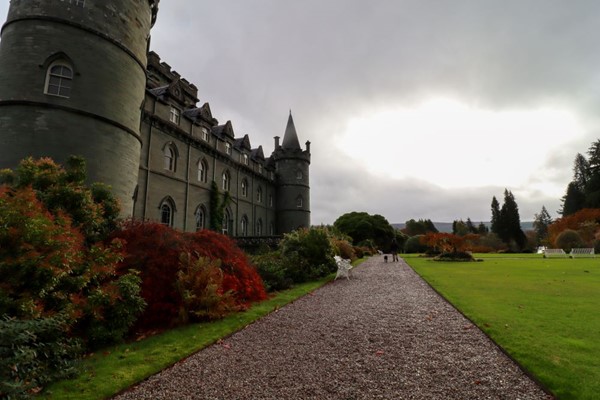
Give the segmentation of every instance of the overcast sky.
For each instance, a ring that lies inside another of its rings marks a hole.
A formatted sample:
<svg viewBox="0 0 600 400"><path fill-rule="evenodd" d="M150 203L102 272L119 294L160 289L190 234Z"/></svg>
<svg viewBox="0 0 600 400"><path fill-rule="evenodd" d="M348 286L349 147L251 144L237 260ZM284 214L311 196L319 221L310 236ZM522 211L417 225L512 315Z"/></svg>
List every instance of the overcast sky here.
<svg viewBox="0 0 600 400"><path fill-rule="evenodd" d="M273 136L282 136L291 109L301 143L312 141L311 196L313 224L330 223L345 212L360 211L382 214L392 223L421 218L450 222L455 219L489 220L492 195L501 201L505 187L515 194L522 220L531 220L544 204L554 217L571 176L575 154L586 152L591 143L600 137L600 40L600 2L596 0L308 0L222 0L216 1L162 0L152 36L152 50L198 88L200 103L209 102L214 116L222 123L231 120L237 137L249 134L253 148L262 145L267 156L273 149ZM7 0L1 1L0 12L6 16Z"/></svg>

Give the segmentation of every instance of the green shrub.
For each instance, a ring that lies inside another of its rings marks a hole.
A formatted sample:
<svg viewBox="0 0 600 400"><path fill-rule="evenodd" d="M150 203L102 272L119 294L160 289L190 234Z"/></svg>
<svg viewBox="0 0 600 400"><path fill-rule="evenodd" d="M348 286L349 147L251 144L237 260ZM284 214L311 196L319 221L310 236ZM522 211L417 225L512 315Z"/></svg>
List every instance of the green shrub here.
<svg viewBox="0 0 600 400"><path fill-rule="evenodd" d="M25 399L30 398L30 394L34 393L49 382L70 377L76 373L75 360L81 353L81 348L78 341L68 337L63 333L68 330L68 319L63 316L54 316L54 317L29 320L7 319L0 320L0 398L13 399Z"/></svg>
<svg viewBox="0 0 600 400"><path fill-rule="evenodd" d="M252 255L251 259L263 281L268 292L288 289L292 286L293 282L288 270L286 261L281 256L280 252L271 252L253 256Z"/></svg>
<svg viewBox="0 0 600 400"><path fill-rule="evenodd" d="M566 253L570 252L572 248L576 248L585 247L585 244L582 239L578 232L570 229L566 229L557 236L556 241L556 247L563 249Z"/></svg>
<svg viewBox="0 0 600 400"><path fill-rule="evenodd" d="M423 235L415 235L406 240L404 249L405 253L424 253L428 250L427 246L421 243L421 238L425 236Z"/></svg>
<svg viewBox="0 0 600 400"><path fill-rule="evenodd" d="M304 282L314 280L327 275L337 270L337 266L334 259L334 250L332 246L326 229L322 228L313 228L309 229L302 229L285 235L281 243L281 254L285 258L290 276L294 282Z"/></svg>
<svg viewBox="0 0 600 400"><path fill-rule="evenodd" d="M353 247L347 240L337 239L339 238L332 238L332 244L334 247L335 254L338 255L344 259L355 260L357 256Z"/></svg>

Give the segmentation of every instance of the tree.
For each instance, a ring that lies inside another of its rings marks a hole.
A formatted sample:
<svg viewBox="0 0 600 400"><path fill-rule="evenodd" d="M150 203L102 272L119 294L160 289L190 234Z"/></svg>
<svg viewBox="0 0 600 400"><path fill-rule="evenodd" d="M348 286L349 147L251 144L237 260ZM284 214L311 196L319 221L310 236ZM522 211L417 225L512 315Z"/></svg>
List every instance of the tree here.
<svg viewBox="0 0 600 400"><path fill-rule="evenodd" d="M501 240L508 245L515 244L515 250L522 250L526 244L527 239L520 226L520 218L518 210L518 207L513 194L507 189L505 189L504 196L504 202L501 208L498 210L499 204L495 197L493 197L492 204L492 232L498 235Z"/></svg>
<svg viewBox="0 0 600 400"><path fill-rule="evenodd" d="M469 233L473 233L474 234L478 233L477 229L473 223L470 218L467 218L466 225L467 228Z"/></svg>
<svg viewBox="0 0 600 400"><path fill-rule="evenodd" d="M491 221L491 231L496 234L499 234L500 230L500 208L499 203L496 198L495 195L492 200L491 207L492 214Z"/></svg>
<svg viewBox="0 0 600 400"><path fill-rule="evenodd" d="M489 228L482 222L481 221L477 228L477 234L481 235L485 235L489 232Z"/></svg>
<svg viewBox="0 0 600 400"><path fill-rule="evenodd" d="M334 227L342 233L351 237L354 245L356 245L367 240L372 240L380 248L387 249L395 236L395 230L383 216L379 215L371 215L365 212L351 212L340 216L334 223Z"/></svg>
<svg viewBox="0 0 600 400"><path fill-rule="evenodd" d="M590 175L590 166L588 160L580 153L578 153L575 159L573 169L573 182L575 182L580 190L584 191L588 183Z"/></svg>
<svg viewBox="0 0 600 400"><path fill-rule="evenodd" d="M429 232L434 232L435 234L438 230L430 219L420 219L417 221L413 219L409 219L411 220L406 221L404 230L407 235L412 236L425 234Z"/></svg>
<svg viewBox="0 0 600 400"><path fill-rule="evenodd" d="M452 228L452 234L460 236L463 236L469 233L469 229L467 225L462 219L461 220L457 220L453 221Z"/></svg>
<svg viewBox="0 0 600 400"><path fill-rule="evenodd" d="M574 214L585 207L586 201L586 195L576 182L573 181L568 185L566 193L561 200L562 204L561 208L559 212L563 217Z"/></svg>
<svg viewBox="0 0 600 400"><path fill-rule="evenodd" d="M550 215L543 205L539 214L535 214L534 219L533 226L536 236L536 241L538 246L548 240L548 227L553 221Z"/></svg>

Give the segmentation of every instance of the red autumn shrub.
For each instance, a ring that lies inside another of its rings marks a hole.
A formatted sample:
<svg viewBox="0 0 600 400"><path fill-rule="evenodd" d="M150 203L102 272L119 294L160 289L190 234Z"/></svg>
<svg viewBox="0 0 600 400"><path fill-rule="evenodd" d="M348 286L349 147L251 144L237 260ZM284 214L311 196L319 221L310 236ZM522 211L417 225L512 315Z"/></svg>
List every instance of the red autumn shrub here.
<svg viewBox="0 0 600 400"><path fill-rule="evenodd" d="M178 274L182 269L180 259L181 253L190 254L193 258L204 257L212 261L219 260L223 276L218 293L223 294L230 292L237 308L245 308L250 302L266 299L266 294L263 283L255 269L250 265L247 257L235 244L231 239L226 236L207 230L194 233L183 233L161 224L153 222L127 221L121 230L115 233L115 237L126 240L125 249L126 255L120 266L121 271L132 269L138 270L142 279L142 295L147 303L146 311L138 322L138 328L149 328L171 326L181 320L179 313L184 306L182 295L176 286Z"/></svg>
<svg viewBox="0 0 600 400"><path fill-rule="evenodd" d="M190 244L190 250L195 253L213 260L217 259L221 261L221 268L224 272L223 285L223 291L232 291L237 303L242 306L246 306L253 301L258 301L266 299L266 293L263 282L256 270L250 263L248 258L244 252L238 247L232 239L227 236L208 230L203 230L193 233L186 233L185 235Z"/></svg>

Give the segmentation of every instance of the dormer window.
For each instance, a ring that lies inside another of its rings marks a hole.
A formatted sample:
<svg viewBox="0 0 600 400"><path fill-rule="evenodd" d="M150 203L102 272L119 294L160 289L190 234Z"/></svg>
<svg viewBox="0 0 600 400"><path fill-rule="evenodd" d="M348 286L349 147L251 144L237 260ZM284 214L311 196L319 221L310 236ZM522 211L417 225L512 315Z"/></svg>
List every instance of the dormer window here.
<svg viewBox="0 0 600 400"><path fill-rule="evenodd" d="M177 125L179 125L180 121L180 110L172 106L171 105L169 118L170 122L171 122Z"/></svg>
<svg viewBox="0 0 600 400"><path fill-rule="evenodd" d="M203 127L201 129L201 137L203 141L209 142L209 134L208 129L207 129Z"/></svg>
<svg viewBox="0 0 600 400"><path fill-rule="evenodd" d="M244 165L249 165L249 158L247 154L243 154L242 157L242 158Z"/></svg>
<svg viewBox="0 0 600 400"><path fill-rule="evenodd" d="M232 153L232 147L230 143L228 142L226 142L225 145L225 150L226 154L231 155Z"/></svg>
<svg viewBox="0 0 600 400"><path fill-rule="evenodd" d="M258 167L258 173L261 174L263 173L263 168L262 164L259 164Z"/></svg>

